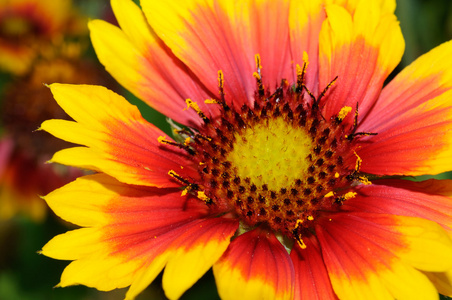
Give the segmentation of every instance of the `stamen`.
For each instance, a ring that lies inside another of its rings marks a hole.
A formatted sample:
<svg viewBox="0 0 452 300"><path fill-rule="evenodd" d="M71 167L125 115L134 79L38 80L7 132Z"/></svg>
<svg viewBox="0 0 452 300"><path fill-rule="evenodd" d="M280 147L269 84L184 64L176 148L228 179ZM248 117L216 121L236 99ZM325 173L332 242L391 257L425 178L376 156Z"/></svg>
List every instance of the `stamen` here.
<svg viewBox="0 0 452 300"><path fill-rule="evenodd" d="M253 74L253 78L254 76L257 82L258 94L258 95L262 97L266 94L265 93L264 87L262 81L261 69L262 69L261 61L260 56L261 55L257 54L256 53L255 58L257 72L254 72Z"/></svg>
<svg viewBox="0 0 452 300"><path fill-rule="evenodd" d="M219 70L218 73L218 84L219 92L222 104L223 103L225 103L225 99L224 84L224 76L222 70Z"/></svg>
<svg viewBox="0 0 452 300"><path fill-rule="evenodd" d="M212 203L212 199L207 196L206 195L204 191L198 191L197 193L197 197L201 200L208 204Z"/></svg>
<svg viewBox="0 0 452 300"><path fill-rule="evenodd" d="M171 171L168 171L168 175L174 178L179 181L179 182L184 184L196 190L198 189L198 186L195 184L193 184L188 180L182 177L173 170L169 170Z"/></svg>
<svg viewBox="0 0 452 300"><path fill-rule="evenodd" d="M345 138L352 140L354 137L359 136L369 136L376 135L379 133L365 132L355 132L358 126L358 105L359 103L357 101L356 105L354 121L352 132L350 135L345 135Z"/></svg>
<svg viewBox="0 0 452 300"><path fill-rule="evenodd" d="M253 75L253 77L255 77L258 90L258 95L262 97L264 96L265 92L263 85L261 76L258 72L254 72Z"/></svg>
<svg viewBox="0 0 452 300"><path fill-rule="evenodd" d="M336 118L337 121L342 122L343 120L348 114L352 109L352 108L348 106L344 106L340 111Z"/></svg>
<svg viewBox="0 0 452 300"><path fill-rule="evenodd" d="M301 93L304 86L304 80L308 63L304 61L303 68L299 67L301 66L297 64L296 66L297 76L297 83L295 91L298 93Z"/></svg>
<svg viewBox="0 0 452 300"><path fill-rule="evenodd" d="M360 156L356 153L357 152L353 150L354 153L357 158L355 165L355 171L358 172L359 172L362 161L362 157L361 159Z"/></svg>
<svg viewBox="0 0 452 300"><path fill-rule="evenodd" d="M207 99L203 102L206 104L220 104L221 102L219 100L213 99Z"/></svg>
<svg viewBox="0 0 452 300"><path fill-rule="evenodd" d="M210 121L206 116L201 110L197 104L198 103L194 102L190 99L186 99L187 108L185 109L191 108L201 117L206 124L210 122Z"/></svg>
<svg viewBox="0 0 452 300"><path fill-rule="evenodd" d="M332 191L328 192L328 193L324 195L324 198L334 197L335 193Z"/></svg>
<svg viewBox="0 0 452 300"><path fill-rule="evenodd" d="M338 78L338 76L336 76L324 89L321 93L317 99L317 103L321 102L320 101L325 95L330 88L334 85Z"/></svg>
<svg viewBox="0 0 452 300"><path fill-rule="evenodd" d="M335 202L341 204L347 200L354 198L357 194L356 192L348 192L345 194L340 196L335 199Z"/></svg>
<svg viewBox="0 0 452 300"><path fill-rule="evenodd" d="M306 249L307 247L305 243L303 241L299 233L297 232L300 225L301 224L303 223L303 220L298 219L295 226L294 231L293 229L294 236L297 242L301 249Z"/></svg>
<svg viewBox="0 0 452 300"><path fill-rule="evenodd" d="M256 68L258 72L259 76L261 76L261 70L262 68L260 56L261 55L257 54L255 56Z"/></svg>
<svg viewBox="0 0 452 300"><path fill-rule="evenodd" d="M196 153L193 149L188 146L188 143L190 141L190 137L187 137L185 140L184 144L182 144L169 140L165 137L164 136L160 136L159 138L158 136L158 142L162 144L170 145L182 149L186 151L191 155L197 154ZM187 141L188 138L188 142Z"/></svg>

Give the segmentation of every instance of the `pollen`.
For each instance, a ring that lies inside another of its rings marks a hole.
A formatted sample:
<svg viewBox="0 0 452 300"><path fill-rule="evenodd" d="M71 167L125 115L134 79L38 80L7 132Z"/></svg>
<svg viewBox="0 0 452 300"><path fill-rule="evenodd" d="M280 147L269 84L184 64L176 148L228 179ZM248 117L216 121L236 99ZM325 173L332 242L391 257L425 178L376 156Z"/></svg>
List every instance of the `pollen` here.
<svg viewBox="0 0 452 300"><path fill-rule="evenodd" d="M241 178L249 178L255 185L260 187L266 184L269 189L277 191L287 186L287 182L294 182L298 178L304 178L307 174L310 162L307 158L312 148L312 143L311 138L303 129L290 126L282 117L268 122L264 122L253 127L248 128L242 133L236 133L234 137L235 141L233 150L228 155L226 159L236 166L236 170L235 175Z"/></svg>

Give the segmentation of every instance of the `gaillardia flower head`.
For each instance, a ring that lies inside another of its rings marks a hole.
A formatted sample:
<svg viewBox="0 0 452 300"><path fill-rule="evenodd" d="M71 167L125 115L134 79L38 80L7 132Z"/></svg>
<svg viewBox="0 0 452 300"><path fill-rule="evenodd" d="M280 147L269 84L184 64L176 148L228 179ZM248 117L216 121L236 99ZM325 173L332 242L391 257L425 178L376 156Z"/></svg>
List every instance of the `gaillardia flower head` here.
<svg viewBox="0 0 452 300"><path fill-rule="evenodd" d="M441 173L452 168L452 60L452 43L445 43L415 61L383 88L384 81L400 60L405 45L394 13L395 1L313 1L229 0L141 1L143 12L130 0L112 0L120 28L98 20L90 22L92 41L100 60L121 85L181 125L175 127L173 139L143 119L137 109L117 94L98 86L51 84L55 99L75 121L52 120L44 122L41 128L60 138L83 146L58 151L51 161L97 171L47 195L44 199L59 216L83 227L56 237L43 247L43 255L72 261L63 273L59 286L82 284L104 290L130 286L126 298L133 299L163 270L163 287L168 298L177 299L212 266L221 299L438 299L438 292L452 296L452 186L450 181L409 182L401 177Z"/></svg>

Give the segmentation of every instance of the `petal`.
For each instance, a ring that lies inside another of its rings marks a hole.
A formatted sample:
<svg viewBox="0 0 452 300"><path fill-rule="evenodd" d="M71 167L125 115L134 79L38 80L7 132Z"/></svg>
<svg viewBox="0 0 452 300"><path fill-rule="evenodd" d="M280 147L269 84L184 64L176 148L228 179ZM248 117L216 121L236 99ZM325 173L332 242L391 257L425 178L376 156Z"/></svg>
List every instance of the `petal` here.
<svg viewBox="0 0 452 300"><path fill-rule="evenodd" d="M204 218L207 214L207 207L199 200L180 196L180 189L163 189L125 185L103 173L82 177L45 197L48 203L60 217L77 224L94 226L73 231L53 238L42 250L42 254L58 259L75 260L64 271L59 286L82 284L102 290L107 290L132 285L126 299L132 299L148 285L161 271L168 262L168 275L163 275L171 279L170 287L178 290L180 294L197 280L222 255L238 225L235 220L220 218ZM67 196L74 192L74 201L68 201ZM87 216L83 218L83 210Z"/></svg>
<svg viewBox="0 0 452 300"><path fill-rule="evenodd" d="M316 228L317 233L322 249L323 256L335 291L339 298L360 299L437 299L438 295L435 288L425 275L415 269L447 269L452 262L450 258L452 254L452 242L445 232L436 223L417 218L401 217L384 215L362 214L337 214L327 219Z"/></svg>
<svg viewBox="0 0 452 300"><path fill-rule="evenodd" d="M293 83L295 79L293 72L294 68L291 54L289 32L287 21L289 17L289 6L291 1L287 0L278 1L266 0L248 0L244 1L219 1L220 12L224 12L226 19L230 25L230 29L224 33L231 36L231 43L228 47L234 47L238 46L243 49L242 53L234 53L234 57L243 56L243 60L249 63L252 70L256 72L256 65L254 59L255 55L259 54L262 68L260 71L264 83L271 89L279 86L282 79L286 79ZM254 93L255 87L254 80L250 90ZM251 76L253 73L244 73L245 76Z"/></svg>
<svg viewBox="0 0 452 300"><path fill-rule="evenodd" d="M64 150L56 154L51 161L59 163L102 171L125 183L163 187L180 186L167 173L171 170L176 170L182 176L193 177L197 176L194 169L190 167L191 163L186 160L184 152L174 147L158 144L158 138L165 135L159 129L143 119L136 107L130 104L122 97L102 87L97 86L52 84L51 89L57 102L76 122L57 120L50 120L43 123L41 129L47 131L55 136L70 142L81 144L88 147L78 147ZM182 171L181 166L186 166Z"/></svg>
<svg viewBox="0 0 452 300"><path fill-rule="evenodd" d="M439 273L429 272L425 272L426 276L430 279L435 286L439 292L440 294L445 295L449 297L452 297L452 270L448 270L450 271Z"/></svg>
<svg viewBox="0 0 452 300"><path fill-rule="evenodd" d="M450 101L452 94L452 64L449 58L452 53L452 41L439 46L419 58L406 68L385 87L375 106L359 127L359 131L375 132L379 134L372 137L372 143L364 143L358 153L363 160L362 171L377 174L399 174L410 175L437 174L451 169L452 153L452 123L451 119L452 113Z"/></svg>
<svg viewBox="0 0 452 300"><path fill-rule="evenodd" d="M289 22L290 34L290 40L293 63L301 66L304 62L303 54L305 51L308 56L309 64L307 69L306 80L306 86L313 91L317 91L318 87L318 76L319 34L326 15L324 10L325 0L303 0L299 1L291 1L290 6ZM295 75L290 79L294 79Z"/></svg>
<svg viewBox="0 0 452 300"><path fill-rule="evenodd" d="M167 116L183 124L195 126L199 126L202 121L194 110L182 111L186 106L185 100L190 98L198 102L199 106L205 113L209 112L216 113L213 106L204 104L205 99L212 98L214 94L209 93L199 82L199 81L180 60L176 58L156 35L148 25L139 7L130 0L112 0L112 6L121 29L100 20L95 20L89 23L92 43L101 62L115 79L138 97Z"/></svg>
<svg viewBox="0 0 452 300"><path fill-rule="evenodd" d="M272 88L280 83L281 79L293 77L292 72L287 21L289 9L288 1L277 2L268 0L260 1L251 0L243 1L213 1L193 0L165 2L147 1L142 2L143 10L151 26L178 58L182 60L200 79L207 86L210 91L218 90L217 74L220 69L224 75L226 100L239 108L244 103L253 100L256 83L252 75L257 70L255 55L259 53L261 57L263 81Z"/></svg>
<svg viewBox="0 0 452 300"><path fill-rule="evenodd" d="M216 279L218 291L222 299L292 299L292 289L294 277L294 271L292 263L286 250L276 238L273 234L263 232L256 229L241 235L232 241L230 246L223 256L213 267L213 271Z"/></svg>
<svg viewBox="0 0 452 300"><path fill-rule="evenodd" d="M294 299L306 299L319 300L338 299L333 290L331 284L326 267L323 260L318 242L315 238L302 238L307 248L301 249L296 243L290 255L294 266L295 272Z"/></svg>
<svg viewBox="0 0 452 300"><path fill-rule="evenodd" d="M338 113L342 107L347 106L355 107L358 102L362 116L374 103L380 92L385 79L400 61L404 48L404 42L398 22L393 12L388 10L390 6L385 2L359 0L353 2L353 11L348 11L344 8L334 4L326 6L327 19L323 24L319 39L319 61L320 67L319 72L320 90L324 89L337 75L337 81L325 98L325 105L324 110L326 119Z"/></svg>
<svg viewBox="0 0 452 300"><path fill-rule="evenodd" d="M185 226L185 232L175 241L171 247L178 248L169 260L164 272L162 282L166 296L170 299L177 299L203 275L220 257L224 252L230 243L230 239L239 226L236 220L220 218L214 219L208 219L201 223L194 223L189 226Z"/></svg>
<svg viewBox="0 0 452 300"><path fill-rule="evenodd" d="M355 197L348 200L343 204L342 209L346 211L357 212L364 212L407 216L424 218L438 223L448 229L452 229L452 202L450 196L452 196L452 180L436 180L432 179L424 182L414 182L406 180L392 180L381 180L373 181L374 185L360 186L356 189L357 193Z"/></svg>

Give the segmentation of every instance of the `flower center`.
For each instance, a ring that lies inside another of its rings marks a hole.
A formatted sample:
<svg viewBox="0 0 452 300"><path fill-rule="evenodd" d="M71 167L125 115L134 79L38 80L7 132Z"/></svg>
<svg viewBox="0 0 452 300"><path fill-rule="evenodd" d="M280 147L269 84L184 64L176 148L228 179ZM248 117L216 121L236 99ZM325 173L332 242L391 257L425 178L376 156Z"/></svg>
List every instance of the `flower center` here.
<svg viewBox="0 0 452 300"><path fill-rule="evenodd" d="M293 183L296 179L305 177L306 172L309 166L309 162L306 158L312 149L312 142L310 136L301 128L292 126L281 117L273 120L264 119L262 123L257 124L253 127L248 128L242 133L237 132L234 136L235 143L232 151L228 153L226 160L231 162L236 168L235 175L241 178L248 178L257 186L267 185L270 190L277 190L286 187L288 183Z"/></svg>
<svg viewBox="0 0 452 300"><path fill-rule="evenodd" d="M197 111L206 123L198 132L183 130L178 132L188 137L189 143L179 144L162 139L161 142L178 146L187 150L193 157L193 161L198 165L199 179L195 180L183 178L173 171L168 173L186 186L183 194L191 192L221 214L229 213L241 220L242 225L248 228L263 226L296 240L303 246L302 237L310 233L317 219L322 217L325 212L337 210L345 199L355 196L353 192L346 192L354 181L367 182L365 177L359 175L359 158L354 153L355 137L373 133L354 133L357 121L356 113L354 126L350 126L350 122L343 124L344 117L351 111L351 107L345 107L328 121L323 117L316 98L304 87L306 92L301 88L302 78L293 87L285 81L274 93L264 90L258 76L258 86L253 106L243 105L239 112L227 106L223 100L212 101L221 105L221 115L213 118L207 118L191 100L187 101L188 105ZM356 165L348 163L352 159L356 160ZM223 99L222 85L220 81L220 92ZM321 97L325 94L330 85L321 93Z"/></svg>

